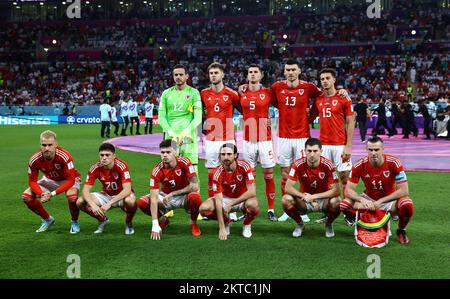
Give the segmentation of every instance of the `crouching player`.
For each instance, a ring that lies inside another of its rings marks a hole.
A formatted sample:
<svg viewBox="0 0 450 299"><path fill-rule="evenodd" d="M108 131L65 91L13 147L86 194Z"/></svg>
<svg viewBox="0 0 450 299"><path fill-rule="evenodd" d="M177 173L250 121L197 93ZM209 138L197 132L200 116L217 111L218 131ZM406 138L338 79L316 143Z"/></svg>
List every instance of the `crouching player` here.
<svg viewBox="0 0 450 299"><path fill-rule="evenodd" d="M409 195L409 190L407 178L402 164L400 160L392 155L384 154L384 144L382 139L378 137L371 137L366 144L366 149L368 156L362 158L356 162L352 168L346 190L347 198L341 202L340 207L342 212L350 219L355 219L355 210L362 209L372 210L379 209L389 211L392 215L397 214L399 218L397 233L398 240L402 244L410 243L406 233L406 227L413 215L414 209L413 203ZM364 182L365 189L364 193L360 195L356 192L356 188L360 179Z"/></svg>
<svg viewBox="0 0 450 299"><path fill-rule="evenodd" d="M210 219L217 219L219 224L219 240L226 240L230 232L231 221L228 216L230 212L234 212L241 211L245 214L242 233L245 238L250 238L252 234L251 229L251 223L259 212L258 202L256 196L256 190L252 168L248 162L242 160L238 160L237 146L231 143L226 143L220 147L220 157L221 165L218 167L213 176L213 186L214 197L207 200L200 207L200 211L201 215Z"/></svg>
<svg viewBox="0 0 450 299"><path fill-rule="evenodd" d="M136 201L136 197L132 189L132 183L127 163L116 157L115 148L111 143L102 143L99 148L99 155L100 161L94 164L90 169L82 192L82 196L78 199L77 204L79 208L91 216L99 220L99 224L98 229L93 233L98 234L103 233L105 226L109 221L108 217L105 214L110 208L119 207L126 213L125 226L125 235L131 235L135 233L132 224L132 220L137 209ZM95 192L91 193L91 190L97 178L102 183L103 187L102 192Z"/></svg>
<svg viewBox="0 0 450 299"><path fill-rule="evenodd" d="M161 161L152 169L150 180L150 194L141 197L138 202L139 208L146 214L152 216L152 223L151 238L154 240L160 240L162 231L169 223L169 219L162 216L176 208L184 208L190 215L190 227L193 236L200 236L201 232L196 222L199 214L199 207L201 203L201 197L198 191L198 180L195 169L190 160L185 157L176 157L177 146L174 141L169 139L161 142L159 146L161 155ZM162 192L158 191L162 183Z"/></svg>
<svg viewBox="0 0 450 299"><path fill-rule="evenodd" d="M331 161L321 156L322 152L322 146L319 140L315 138L309 138L305 144L306 157L301 158L295 161L291 167L285 189L286 193L282 198L282 206L287 215L288 215L298 223L293 233L293 237L300 237L304 229L304 224L300 216L306 213L320 211L327 213L327 219L325 225L325 236L329 238L334 237L333 222L340 214L339 206L340 200L339 180L335 172L336 170ZM297 190L295 186L298 180L300 183L300 190Z"/></svg>
<svg viewBox="0 0 450 299"><path fill-rule="evenodd" d="M74 166L72 156L64 149L58 146L56 133L48 130L41 133L40 138L41 150L37 152L30 158L28 171L29 187L22 194L22 198L27 207L42 218L42 225L35 231L38 233L46 231L49 227L55 223L55 219L46 211L42 204L48 201L58 194L65 192L67 198L72 219L71 224L70 233L75 234L79 232L78 218L79 214L79 210L76 204L81 181L80 175ZM43 172L44 176L38 181L39 170Z"/></svg>

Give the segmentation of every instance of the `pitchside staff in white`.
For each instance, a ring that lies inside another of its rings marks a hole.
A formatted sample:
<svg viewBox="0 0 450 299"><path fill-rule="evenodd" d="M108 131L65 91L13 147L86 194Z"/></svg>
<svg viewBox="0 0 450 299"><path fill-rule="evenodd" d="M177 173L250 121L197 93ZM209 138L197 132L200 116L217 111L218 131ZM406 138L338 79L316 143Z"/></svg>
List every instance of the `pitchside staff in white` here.
<svg viewBox="0 0 450 299"><path fill-rule="evenodd" d="M127 95L123 95L120 104L120 116L121 116L123 121L122 125L121 136L127 136L126 134L126 130L128 126L129 122L128 105L128 100L129 100Z"/></svg>
<svg viewBox="0 0 450 299"><path fill-rule="evenodd" d="M104 138L105 136L105 129L106 131L106 137L109 138L110 136L110 132L111 112L111 107L108 103L108 99L105 99L103 104L99 106L101 125L101 137Z"/></svg>
<svg viewBox="0 0 450 299"><path fill-rule="evenodd" d="M145 134L149 134L148 133L152 134L152 127L153 117L154 105L152 102L151 96L150 98L149 95L146 99L145 106L144 105L145 113L145 128L144 130Z"/></svg>
<svg viewBox="0 0 450 299"><path fill-rule="evenodd" d="M139 129L140 127L140 123L138 115L138 105L131 96L129 96L128 109L129 116L130 120L130 135L133 135L133 122L135 122L137 127L136 128L136 135L140 135Z"/></svg>
<svg viewBox="0 0 450 299"><path fill-rule="evenodd" d="M118 135L119 126L117 116L117 111L115 105L116 102L113 100L112 99L110 103L111 109L111 123L114 127L115 128L114 131L115 136L119 136Z"/></svg>

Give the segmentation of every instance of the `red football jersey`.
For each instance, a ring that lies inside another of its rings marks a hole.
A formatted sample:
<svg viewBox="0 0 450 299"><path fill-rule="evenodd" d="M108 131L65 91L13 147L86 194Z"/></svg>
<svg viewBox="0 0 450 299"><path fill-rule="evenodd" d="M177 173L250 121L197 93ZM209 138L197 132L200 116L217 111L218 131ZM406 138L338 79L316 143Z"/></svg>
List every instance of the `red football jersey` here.
<svg viewBox="0 0 450 299"><path fill-rule="evenodd" d="M247 191L247 185L255 182L253 174L251 165L247 162L243 160L238 160L236 169L232 172L228 172L225 170L223 164L219 166L214 174L213 179L213 188L214 194L221 193L225 196L232 198L237 198Z"/></svg>
<svg viewBox="0 0 450 299"><path fill-rule="evenodd" d="M332 96L328 97L324 94L316 99L315 104L319 114L320 124L320 140L323 145L345 145L347 141L345 126L345 120L347 116L352 116L354 113L351 99L347 97L343 98L336 94Z"/></svg>
<svg viewBox="0 0 450 299"><path fill-rule="evenodd" d="M358 184L359 179L363 180L365 187L364 193L368 195L371 199L377 200L394 192L396 189L395 185L407 182L407 178L401 161L397 158L391 155L386 154L384 155L385 161L380 167L375 167L370 164L368 157L363 157L354 164L350 173L349 180L353 183Z"/></svg>
<svg viewBox="0 0 450 299"><path fill-rule="evenodd" d="M335 184L339 182L336 172L336 168L331 161L321 156L319 166L316 168L312 168L308 166L307 162L306 157L296 160L291 167L288 178L293 181L300 181L300 191L308 193L313 194L321 193L330 190L331 185Z"/></svg>
<svg viewBox="0 0 450 299"><path fill-rule="evenodd" d="M57 145L55 155L53 160L46 160L43 155L42 151L36 152L31 158L29 162L28 173L29 185L34 194L38 195L38 196L42 194L42 190L37 183L39 171L42 171L47 178L56 181L66 181L55 190L57 194L69 190L73 185L79 174L74 165L72 156L64 149L58 146Z"/></svg>
<svg viewBox="0 0 450 299"><path fill-rule="evenodd" d="M153 168L150 179L150 189L160 189L160 183L162 183L162 192L168 194L174 191L182 189L189 185L189 178L197 176L194 167L189 159L185 157L177 157L177 164L175 168L164 168L164 163L162 162L159 163Z"/></svg>
<svg viewBox="0 0 450 299"><path fill-rule="evenodd" d="M262 88L257 91L251 91L247 89L240 97L240 106L241 104L244 123L244 140L253 142L262 141L271 141L271 127L267 125L269 114L269 106L272 102L272 95L270 89Z"/></svg>
<svg viewBox="0 0 450 299"><path fill-rule="evenodd" d="M235 107L239 107L239 98L238 93L227 87L225 87L218 93L211 88L202 89L201 94L202 103L206 111L206 140L217 141L234 140L233 112Z"/></svg>
<svg viewBox="0 0 450 299"><path fill-rule="evenodd" d="M309 138L310 136L308 118L309 98L316 98L322 94L322 91L312 83L301 81L297 87L293 88L289 88L287 82L283 81L279 81L274 83L271 88L272 94L276 99L274 102L279 111L279 127L278 135L282 138Z"/></svg>
<svg viewBox="0 0 450 299"><path fill-rule="evenodd" d="M87 175L85 185L93 186L97 178L102 184L104 192L111 196L119 194L123 189L123 183L131 183L131 178L128 167L127 163L115 157L113 168L111 169L107 169L102 166L100 162L95 163L90 169Z"/></svg>

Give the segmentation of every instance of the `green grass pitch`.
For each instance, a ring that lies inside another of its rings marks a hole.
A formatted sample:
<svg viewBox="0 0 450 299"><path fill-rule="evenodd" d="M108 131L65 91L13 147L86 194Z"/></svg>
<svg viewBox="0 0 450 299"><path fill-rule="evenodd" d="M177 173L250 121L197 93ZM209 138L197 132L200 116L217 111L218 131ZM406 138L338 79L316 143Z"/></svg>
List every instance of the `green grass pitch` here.
<svg viewBox="0 0 450 299"><path fill-rule="evenodd" d="M323 225L307 223L303 237L296 239L291 236L294 225L293 221L274 223L268 221L266 215L267 206L264 182L258 167L257 188L261 211L253 223L253 235L251 239L244 239L241 234L242 222L236 223L231 227L231 235L227 241L219 241L217 221L199 221L203 236L196 238L191 236L188 224L188 215L182 210L176 210L170 226L165 230L161 241L152 241L149 234L151 223L150 218L138 209L134 222L136 233L132 236L124 236L124 213L117 208L108 212L111 221L102 235L93 235L98 222L81 211L80 217L81 231L78 235L69 235L70 216L65 196L61 194L44 205L56 219L56 224L45 233L38 234L33 231L41 224L39 217L26 208L21 199L21 193L27 186L27 163L31 155L39 149L39 133L47 128L57 132L59 144L73 154L75 165L84 178L91 164L97 160L100 125L60 125L56 126L0 126L2 141L0 149L0 183L0 220L0 278L67 278L68 254L78 254L81 262L81 278L314 278L367 278L367 269L371 264L366 260L370 254L379 254L381 263L381 278L450 278L449 221L448 185L450 173L408 172L411 196L415 204L415 214L408 228L411 244L405 246L398 243L395 231L388 245L381 249L365 249L355 244L353 230L344 224L342 214L334 223L336 238L325 239ZM118 150L117 155L129 164L135 190L138 197L148 192L149 173L160 157L156 156ZM200 162L201 198L206 199L207 171ZM275 180L277 188L276 213L281 215L279 181L279 169L275 169ZM321 215L309 214L312 221Z"/></svg>

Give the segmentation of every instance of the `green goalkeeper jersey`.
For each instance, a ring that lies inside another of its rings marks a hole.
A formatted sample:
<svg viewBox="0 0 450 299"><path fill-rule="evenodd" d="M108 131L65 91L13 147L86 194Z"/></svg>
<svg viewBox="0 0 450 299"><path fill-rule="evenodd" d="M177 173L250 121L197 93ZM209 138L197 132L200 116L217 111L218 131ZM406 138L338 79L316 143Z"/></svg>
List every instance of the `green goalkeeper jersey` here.
<svg viewBox="0 0 450 299"><path fill-rule="evenodd" d="M175 134L181 134L183 131L192 141L192 145L188 146L187 143L185 149L186 151L185 156L191 159L192 164L197 164L198 158L197 136L196 131L197 127L201 125L202 119L202 105L199 91L191 86L186 85L184 89L180 91L174 86L165 90L161 96L158 112L158 121L164 132L166 137L171 137Z"/></svg>

